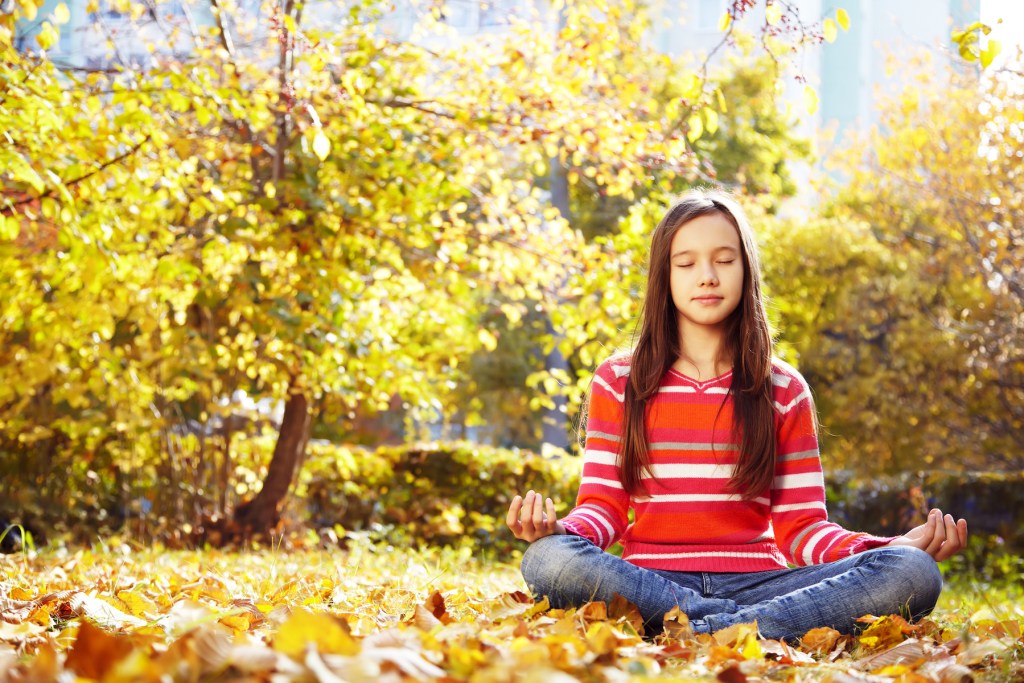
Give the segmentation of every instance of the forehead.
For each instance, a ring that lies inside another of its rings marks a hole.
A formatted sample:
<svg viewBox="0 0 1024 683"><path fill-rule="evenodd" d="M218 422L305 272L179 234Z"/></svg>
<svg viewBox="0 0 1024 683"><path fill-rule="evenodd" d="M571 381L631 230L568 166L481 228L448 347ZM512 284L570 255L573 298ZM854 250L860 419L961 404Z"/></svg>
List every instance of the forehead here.
<svg viewBox="0 0 1024 683"><path fill-rule="evenodd" d="M741 247L741 241L737 228L721 213L717 211L690 220L678 228L672 239L670 251L673 254L683 251L711 251L725 247L729 247L739 251Z"/></svg>

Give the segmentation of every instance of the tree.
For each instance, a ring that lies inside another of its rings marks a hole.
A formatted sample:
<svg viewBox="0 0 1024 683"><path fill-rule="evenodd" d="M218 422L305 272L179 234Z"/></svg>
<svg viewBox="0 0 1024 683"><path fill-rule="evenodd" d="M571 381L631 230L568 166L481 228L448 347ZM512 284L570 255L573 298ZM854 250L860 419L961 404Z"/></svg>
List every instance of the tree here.
<svg viewBox="0 0 1024 683"><path fill-rule="evenodd" d="M879 132L852 144L840 167L846 180L837 197L818 220L806 223L774 222L765 239L770 286L776 295L781 329L816 391L831 455L838 463L862 472L903 471L920 467L1019 469L1024 432L1024 361L1018 335L1024 312L1021 285L1022 203L1018 163L1024 151L1019 133L1022 120L1020 73L1005 69L982 78L949 76L954 85L940 87L930 82L908 90L885 105Z"/></svg>
<svg viewBox="0 0 1024 683"><path fill-rule="evenodd" d="M641 45L643 25L634 6L569 4L557 40L538 41L528 25L513 40L433 49L394 41L378 29L379 7L372 2L351 7L326 31L305 25L302 4L282 0L250 35L227 7L212 4L213 32L191 31L191 52L182 57L173 27L143 68L114 60L110 69L58 71L45 56L18 53L12 21L4 22L4 94L18 105L0 111L17 144L5 149L2 267L8 313L0 324L5 376L0 401L5 453L18 454L9 470L40 480L60 467L96 507L127 515L155 507L161 515L194 518L229 512L233 458L230 396L238 392L284 403L277 444L258 495L235 508L235 530L255 534L274 529L319 410L335 414L364 404L386 409L397 399L410 410L428 413L453 410L467 365L458 359L497 345L495 331L480 327L481 307L501 301L506 318L565 308L594 264L617 274L630 260L589 244L549 210L537 179L557 157L571 186L587 179L607 195L635 199L644 187L670 188L675 178L698 177L695 120L710 120L715 102L698 74L686 74L687 96L660 102L638 75L670 64ZM127 5L127 21L150 21L159 14ZM48 485L53 509L71 500L61 486ZM585 334L615 326L603 315ZM38 468L29 447L47 456ZM57 35L48 29L39 35L43 44ZM627 301L610 316L630 313ZM21 14L38 7L24 1Z"/></svg>

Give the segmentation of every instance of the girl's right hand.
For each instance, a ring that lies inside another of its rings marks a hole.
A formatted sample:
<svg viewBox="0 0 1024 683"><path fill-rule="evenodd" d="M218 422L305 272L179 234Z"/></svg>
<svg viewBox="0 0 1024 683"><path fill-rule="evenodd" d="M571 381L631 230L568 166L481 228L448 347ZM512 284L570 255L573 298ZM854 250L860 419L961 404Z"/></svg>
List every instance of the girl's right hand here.
<svg viewBox="0 0 1024 683"><path fill-rule="evenodd" d="M554 504L551 498L546 498L546 514L545 510L545 498L541 495L530 490L523 499L517 494L511 502L507 517L505 522L517 539L533 542L549 535L566 533L562 524L558 521L555 513Z"/></svg>

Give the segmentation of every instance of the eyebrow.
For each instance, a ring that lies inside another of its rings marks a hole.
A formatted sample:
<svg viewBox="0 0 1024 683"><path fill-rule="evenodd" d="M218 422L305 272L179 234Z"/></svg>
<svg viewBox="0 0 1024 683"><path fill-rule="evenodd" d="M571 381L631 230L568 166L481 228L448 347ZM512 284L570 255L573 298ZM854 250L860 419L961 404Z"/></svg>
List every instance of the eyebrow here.
<svg viewBox="0 0 1024 683"><path fill-rule="evenodd" d="M728 251L738 255L739 252L736 248L729 246L724 245L714 248L711 253L715 253L723 251ZM681 256L690 254L692 250L682 250L672 254L670 258L675 258Z"/></svg>

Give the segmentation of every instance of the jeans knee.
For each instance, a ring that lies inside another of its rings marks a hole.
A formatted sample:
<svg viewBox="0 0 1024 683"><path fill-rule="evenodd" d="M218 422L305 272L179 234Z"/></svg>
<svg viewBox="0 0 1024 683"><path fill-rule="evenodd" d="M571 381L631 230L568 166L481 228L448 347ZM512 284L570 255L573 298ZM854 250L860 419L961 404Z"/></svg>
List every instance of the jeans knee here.
<svg viewBox="0 0 1024 683"><path fill-rule="evenodd" d="M943 586L943 578L936 562L927 552L917 548L904 546L890 548L899 554L901 575L909 578L913 586L912 595L910 599L910 606L912 614L915 618L931 612L937 602Z"/></svg>
<svg viewBox="0 0 1024 683"><path fill-rule="evenodd" d="M564 575L566 569L581 552L585 551L589 541L573 535L551 535L532 542L524 552L520 568L524 579L534 596L549 595L558 584L560 576Z"/></svg>

